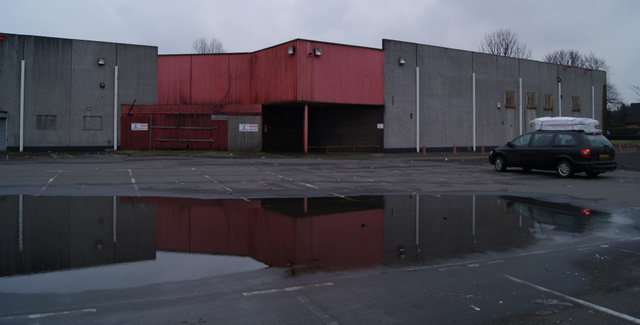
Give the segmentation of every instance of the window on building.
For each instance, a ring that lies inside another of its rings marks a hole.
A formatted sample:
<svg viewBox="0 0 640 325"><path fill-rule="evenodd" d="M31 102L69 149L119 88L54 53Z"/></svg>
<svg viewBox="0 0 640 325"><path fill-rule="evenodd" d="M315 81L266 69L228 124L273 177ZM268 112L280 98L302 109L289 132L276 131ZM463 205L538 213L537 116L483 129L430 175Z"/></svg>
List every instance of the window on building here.
<svg viewBox="0 0 640 325"><path fill-rule="evenodd" d="M580 111L581 109L581 97L577 96L572 96L572 110L575 111Z"/></svg>
<svg viewBox="0 0 640 325"><path fill-rule="evenodd" d="M508 108L516 108L516 92L514 91L506 91L505 94L505 107Z"/></svg>
<svg viewBox="0 0 640 325"><path fill-rule="evenodd" d="M537 109L538 105L538 93L536 92L527 92L527 108L532 109Z"/></svg>
<svg viewBox="0 0 640 325"><path fill-rule="evenodd" d="M544 109L547 110L553 110L554 106L554 96L551 94L545 94L544 97Z"/></svg>
<svg viewBox="0 0 640 325"><path fill-rule="evenodd" d="M36 115L36 129L39 130L57 130L57 115Z"/></svg>

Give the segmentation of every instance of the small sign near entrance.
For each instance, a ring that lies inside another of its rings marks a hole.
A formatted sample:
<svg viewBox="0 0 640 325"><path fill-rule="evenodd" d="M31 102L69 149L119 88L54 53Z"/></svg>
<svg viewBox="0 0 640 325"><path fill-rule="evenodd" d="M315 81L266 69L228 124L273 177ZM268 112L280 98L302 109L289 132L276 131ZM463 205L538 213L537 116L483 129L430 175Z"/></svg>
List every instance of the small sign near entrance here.
<svg viewBox="0 0 640 325"><path fill-rule="evenodd" d="M259 127L258 124L239 124L239 132L258 132Z"/></svg>
<svg viewBox="0 0 640 325"><path fill-rule="evenodd" d="M131 123L131 131L148 131L148 123Z"/></svg>

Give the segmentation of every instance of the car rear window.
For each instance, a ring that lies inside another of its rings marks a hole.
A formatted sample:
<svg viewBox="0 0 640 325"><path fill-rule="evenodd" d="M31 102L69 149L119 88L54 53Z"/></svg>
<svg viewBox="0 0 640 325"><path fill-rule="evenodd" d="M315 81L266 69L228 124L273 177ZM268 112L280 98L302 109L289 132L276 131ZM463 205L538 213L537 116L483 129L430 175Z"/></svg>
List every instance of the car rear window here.
<svg viewBox="0 0 640 325"><path fill-rule="evenodd" d="M591 147L596 148L614 147L612 145L607 138L600 134L596 133L588 133L584 135L586 136L585 137L588 141Z"/></svg>

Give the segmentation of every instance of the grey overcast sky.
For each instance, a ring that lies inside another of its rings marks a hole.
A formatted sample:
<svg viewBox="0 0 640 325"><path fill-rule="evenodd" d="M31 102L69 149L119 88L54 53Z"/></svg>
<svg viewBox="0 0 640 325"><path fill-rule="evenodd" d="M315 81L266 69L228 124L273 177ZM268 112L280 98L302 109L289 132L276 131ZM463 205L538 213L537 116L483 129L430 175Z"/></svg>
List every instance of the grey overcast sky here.
<svg viewBox="0 0 640 325"><path fill-rule="evenodd" d="M180 0L0 0L0 33L9 33L159 46L159 54L191 53L193 40L200 38L218 38L228 52L252 52L298 38L376 48L381 48L383 38L474 51L478 51L485 34L504 28L509 28L518 33L522 42L532 49L532 59L540 60L551 51L561 49L574 49L585 54L593 53L607 61L609 79L619 90L625 103L640 102L640 96L631 91L630 86L640 86L640 1L635 0L341 0Z"/></svg>

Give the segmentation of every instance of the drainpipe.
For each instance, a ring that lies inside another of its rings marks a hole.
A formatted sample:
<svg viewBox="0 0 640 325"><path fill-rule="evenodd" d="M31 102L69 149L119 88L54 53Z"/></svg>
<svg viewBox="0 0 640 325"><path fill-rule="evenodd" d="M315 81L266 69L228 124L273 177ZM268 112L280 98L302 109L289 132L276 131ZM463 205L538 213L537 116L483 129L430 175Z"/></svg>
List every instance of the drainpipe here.
<svg viewBox="0 0 640 325"><path fill-rule="evenodd" d="M559 117L562 117L562 97L561 80L559 76L558 78L558 101L559 113Z"/></svg>
<svg viewBox="0 0 640 325"><path fill-rule="evenodd" d="M115 151L117 150L118 140L118 67L117 64L114 68L114 110L113 114L114 119L113 124L113 150Z"/></svg>
<svg viewBox="0 0 640 325"><path fill-rule="evenodd" d="M420 104L419 102L420 98L420 93L419 72L419 67L416 67L416 152L420 152Z"/></svg>
<svg viewBox="0 0 640 325"><path fill-rule="evenodd" d="M592 113L592 119L595 119L595 92L594 87L592 84L591 91L591 95Z"/></svg>
<svg viewBox="0 0 640 325"><path fill-rule="evenodd" d="M23 152L24 146L24 102L25 68L25 62L24 58L21 62L21 67L20 90L20 110L19 133L19 152Z"/></svg>
<svg viewBox="0 0 640 325"><path fill-rule="evenodd" d="M522 88L522 78L519 78L519 131L520 133L518 134L522 135L523 133L523 107Z"/></svg>
<svg viewBox="0 0 640 325"><path fill-rule="evenodd" d="M476 77L475 73L472 73L472 95L473 123L473 151L476 152L477 143L476 134Z"/></svg>

